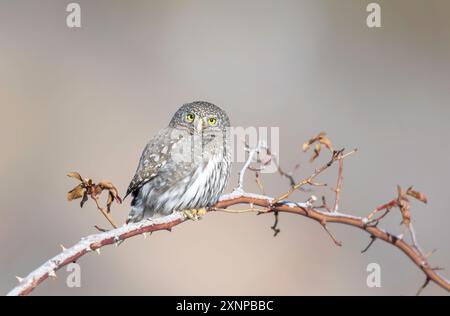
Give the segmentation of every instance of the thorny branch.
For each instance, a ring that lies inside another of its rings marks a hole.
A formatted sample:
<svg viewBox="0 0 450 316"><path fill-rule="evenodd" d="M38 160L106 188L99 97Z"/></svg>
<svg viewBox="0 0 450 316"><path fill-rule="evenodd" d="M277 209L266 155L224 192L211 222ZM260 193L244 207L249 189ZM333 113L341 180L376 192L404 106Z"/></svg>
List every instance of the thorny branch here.
<svg viewBox="0 0 450 316"><path fill-rule="evenodd" d="M419 245L413 228L409 196L427 204L426 196L410 187L405 191L398 185L396 198L376 208L365 217L361 217L340 213L339 208L343 176L343 160L355 152L355 150L346 153L342 150L335 151L330 140L326 136L324 132L304 143L303 148L305 152L315 143L314 154L310 161L314 161L319 155L323 146L330 150L332 156L330 161L314 171L312 175L299 182L295 182L292 174L284 173L277 163L279 174L289 179L291 183L290 189L276 198L263 195L248 193L244 191L244 178L247 170L254 171L263 189L260 172L269 161L277 161L268 147L261 143L257 147L252 149L248 148L248 158L240 172L238 185L232 193L223 195L217 204L207 211L221 211L229 213L240 213L255 212L259 214L266 214L273 213L275 217L275 223L271 228L275 235L279 233L278 222L279 214L284 213L300 215L318 222L325 230L337 246L342 245L329 230L327 223L338 223L361 229L370 235L371 241L362 253L366 252L377 239L392 245L404 253L425 275L425 281L417 293L418 295L432 282L450 292L450 281L438 273L439 268L430 266L428 259L433 252L424 255ZM62 246L62 252L48 261L24 278L17 277L19 284L7 294L12 296L27 295L48 278L56 276L56 271L72 262L76 261L89 252L95 251L100 255L100 248L112 244L118 245L125 240L138 235L142 235L146 238L149 232L164 230L170 231L173 227L187 220L181 212L175 212L171 215L155 219L147 219L137 223L128 224L109 231L102 229L100 233L82 238L77 244L67 249ZM103 181L96 185L89 179L84 179L76 172L68 174L81 182L76 188L69 192L68 199L82 198L81 207L90 196L95 202L97 207L113 226L117 226L109 215L109 211L112 201L122 202L116 188L109 182ZM313 195L308 198L306 202L293 202L286 200L295 190L301 190L304 185L319 186L325 186L314 182L317 177L338 161L338 177L335 192L334 208L330 208L322 196L322 205L315 205L317 198ZM401 212L403 229L410 233L411 243L404 240L403 235L396 235L388 232L378 227L380 223L395 207ZM104 189L108 191L108 199L106 209L100 206L98 197ZM270 159L263 162L258 156L264 149L268 155ZM250 205L245 209L230 209L235 205ZM256 162L260 165L256 167L251 165Z"/></svg>

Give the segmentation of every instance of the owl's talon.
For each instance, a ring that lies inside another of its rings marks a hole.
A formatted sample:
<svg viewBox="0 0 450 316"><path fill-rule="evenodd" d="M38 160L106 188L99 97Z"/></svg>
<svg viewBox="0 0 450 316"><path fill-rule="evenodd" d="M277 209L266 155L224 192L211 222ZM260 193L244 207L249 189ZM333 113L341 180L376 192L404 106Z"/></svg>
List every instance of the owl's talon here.
<svg viewBox="0 0 450 316"><path fill-rule="evenodd" d="M198 214L197 216L197 211L196 209L193 209L189 210L183 210L183 213L185 217L190 219L194 221L198 221L199 219Z"/></svg>
<svg viewBox="0 0 450 316"><path fill-rule="evenodd" d="M200 218L204 216L204 214L205 216L207 212L206 208L201 208L197 210L197 216Z"/></svg>

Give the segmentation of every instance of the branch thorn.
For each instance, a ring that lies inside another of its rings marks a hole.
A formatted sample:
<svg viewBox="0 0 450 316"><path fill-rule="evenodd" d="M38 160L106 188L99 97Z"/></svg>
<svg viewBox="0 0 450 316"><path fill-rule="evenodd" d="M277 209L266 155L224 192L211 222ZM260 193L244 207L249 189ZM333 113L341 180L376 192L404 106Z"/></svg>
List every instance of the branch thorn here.
<svg viewBox="0 0 450 316"><path fill-rule="evenodd" d="M422 292L428 285L430 283L431 279L427 277L425 281L421 287L419 289L416 294L416 296L419 296Z"/></svg>
<svg viewBox="0 0 450 316"><path fill-rule="evenodd" d="M372 234L371 239L371 241L369 243L361 252L361 254L362 254L368 251L369 249L373 244L376 240L376 236L375 238Z"/></svg>

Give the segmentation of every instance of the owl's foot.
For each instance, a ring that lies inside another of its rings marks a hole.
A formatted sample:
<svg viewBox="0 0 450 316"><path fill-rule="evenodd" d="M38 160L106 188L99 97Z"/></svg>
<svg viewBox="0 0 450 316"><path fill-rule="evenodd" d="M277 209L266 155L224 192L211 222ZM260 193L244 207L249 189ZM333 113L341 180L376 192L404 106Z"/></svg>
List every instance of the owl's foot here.
<svg viewBox="0 0 450 316"><path fill-rule="evenodd" d="M194 221L198 221L203 216L206 214L206 209L204 208L200 208L202 209L197 209L183 210L183 215L184 213L185 217L190 219Z"/></svg>
<svg viewBox="0 0 450 316"><path fill-rule="evenodd" d="M200 218L205 215L206 215L207 211L206 208L201 208L197 210L197 214L199 218Z"/></svg>
<svg viewBox="0 0 450 316"><path fill-rule="evenodd" d="M190 219L194 221L198 221L199 219L199 217L197 215L197 210L195 209L188 210L187 208L187 210L183 210L182 212L186 218Z"/></svg>

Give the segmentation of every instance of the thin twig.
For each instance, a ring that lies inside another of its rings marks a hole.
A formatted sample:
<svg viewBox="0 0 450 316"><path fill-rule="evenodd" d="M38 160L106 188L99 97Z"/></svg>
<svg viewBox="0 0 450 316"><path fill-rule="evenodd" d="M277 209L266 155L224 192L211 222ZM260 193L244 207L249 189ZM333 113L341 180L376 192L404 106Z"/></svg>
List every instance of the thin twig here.
<svg viewBox="0 0 450 316"><path fill-rule="evenodd" d="M327 169L330 167L337 161L344 159L353 154L358 150L356 149L353 150L345 154L343 154L342 150L334 153L331 160L327 163L318 169L316 169L312 175L291 187L287 192L281 195L275 199L274 204L275 204L287 198L296 190L305 185L313 183L313 180Z"/></svg>
<svg viewBox="0 0 450 316"><path fill-rule="evenodd" d="M118 228L118 227L111 215L107 212L107 209L101 206L99 200L99 196L94 194L91 194L92 199L94 200L97 208L109 222L114 228Z"/></svg>
<svg viewBox="0 0 450 316"><path fill-rule="evenodd" d="M238 181L238 185L235 190L242 191L244 188L244 182L245 174L246 170L248 170L253 160L255 155L263 148L267 148L263 142L260 142L256 148L248 149L249 154L247 159L240 171L238 176L239 180Z"/></svg>
<svg viewBox="0 0 450 316"><path fill-rule="evenodd" d="M340 247L342 246L342 242L338 241L335 237L327 227L326 222L321 222L321 224L324 229L328 234L335 244L336 245Z"/></svg>
<svg viewBox="0 0 450 316"><path fill-rule="evenodd" d="M265 191L264 186L261 179L260 173L259 171L255 171L255 181L260 190L263 195L265 195Z"/></svg>
<svg viewBox="0 0 450 316"><path fill-rule="evenodd" d="M276 237L281 231L278 227L279 217L279 213L278 211L274 211L274 223L271 227L271 228L274 232L274 237Z"/></svg>
<svg viewBox="0 0 450 316"><path fill-rule="evenodd" d="M300 166L300 164L295 165L293 171L291 172L286 172L282 169L280 164L276 156L274 156L273 159L274 162L280 175L280 176L285 177L287 178L290 184L290 187L294 187L296 184L296 182L293 176L293 172L297 170Z"/></svg>
<svg viewBox="0 0 450 316"><path fill-rule="evenodd" d="M411 238L413 245L418 252L419 253L422 255L423 255L423 252L418 242L416 235L415 230L411 222L407 226L408 229L410 233L411 237Z"/></svg>
<svg viewBox="0 0 450 316"><path fill-rule="evenodd" d="M396 199L394 199L376 208L366 217L368 221L373 221L377 222L379 221L388 214L391 208L399 206L398 205L398 200ZM378 219L372 220L373 215L374 216L381 211L385 211L383 215L381 215Z"/></svg>
<svg viewBox="0 0 450 316"><path fill-rule="evenodd" d="M337 212L339 208L339 205L342 187L343 181L343 166L344 160L342 159L340 159L338 165L339 165L338 169L338 173L337 182L335 190L335 201L333 209L334 212Z"/></svg>

